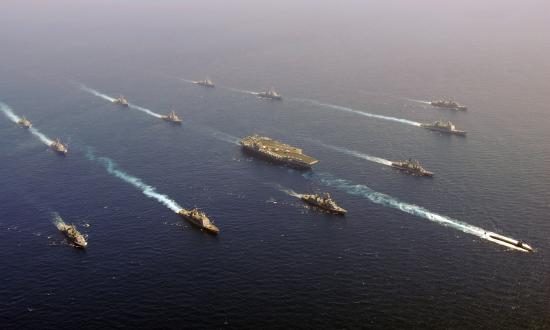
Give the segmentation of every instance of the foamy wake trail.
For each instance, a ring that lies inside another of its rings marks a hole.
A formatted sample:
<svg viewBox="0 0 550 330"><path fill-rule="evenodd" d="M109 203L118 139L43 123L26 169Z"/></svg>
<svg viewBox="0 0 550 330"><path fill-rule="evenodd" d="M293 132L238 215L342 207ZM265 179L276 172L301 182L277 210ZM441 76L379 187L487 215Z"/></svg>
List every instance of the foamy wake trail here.
<svg viewBox="0 0 550 330"><path fill-rule="evenodd" d="M63 227L61 226L65 225L65 223L63 219L61 217L57 212L52 212L51 214L52 218L52 222L60 231Z"/></svg>
<svg viewBox="0 0 550 330"><path fill-rule="evenodd" d="M365 185L359 185L343 179L336 178L329 174L319 174L307 173L303 175L307 178L314 180L324 185L337 188L350 194L360 196L366 198L375 203L390 207L415 216L421 217L444 226L453 228L469 234L477 236L487 240L487 232L483 229L460 221L449 217L432 212L420 206L403 202L393 197L373 190Z"/></svg>
<svg viewBox="0 0 550 330"><path fill-rule="evenodd" d="M293 99L296 100L306 102L319 106L333 109L362 115L368 117L380 119L397 122L406 124L414 126L420 126L421 123L405 119L387 116L375 114L354 109L342 106L325 103L320 102L315 100L307 99Z"/></svg>
<svg viewBox="0 0 550 330"><path fill-rule="evenodd" d="M317 142L318 144L322 146L336 151L342 153L373 162L389 166L391 166L391 161L381 158L362 153L357 151L351 150L345 148L329 145L323 143Z"/></svg>
<svg viewBox="0 0 550 330"><path fill-rule="evenodd" d="M194 83L194 81L192 80L187 79L179 77L176 77L176 79L177 79L184 82L190 83Z"/></svg>
<svg viewBox="0 0 550 330"><path fill-rule="evenodd" d="M282 192L287 194L290 196L296 197L297 198L301 198L302 195L298 193L291 189L286 188L278 184L276 184L275 187Z"/></svg>
<svg viewBox="0 0 550 330"><path fill-rule="evenodd" d="M17 123L20 119L6 103L0 102L0 110L11 120L15 123ZM36 128L32 127L29 130L32 134L39 138L43 143L49 146L53 141L45 135L37 130Z"/></svg>
<svg viewBox="0 0 550 330"><path fill-rule="evenodd" d="M200 125L200 130L209 132L212 136L221 141L226 142L237 145L239 145L240 139L236 137L231 135L214 129L209 127L201 126Z"/></svg>
<svg viewBox="0 0 550 330"><path fill-rule="evenodd" d="M228 90L240 93L244 93L253 95L257 95L260 93L256 92L247 90L240 89L229 87L225 87L219 86L221 87Z"/></svg>
<svg viewBox="0 0 550 330"><path fill-rule="evenodd" d="M166 206L176 213L183 208L175 202L166 195L156 192L156 188L146 184L140 179L136 177L132 176L125 172L117 168L115 161L109 158L105 157L96 157L89 149L86 155L89 160L96 161L104 166L108 173L128 183L141 190L147 197L152 198L156 200Z"/></svg>
<svg viewBox="0 0 550 330"><path fill-rule="evenodd" d="M82 84L81 89L87 92L111 102L115 101L115 98L112 97L108 95L102 93L94 89L88 87ZM157 118L161 118L163 116L149 109L130 103L129 102L129 107L133 109L141 111L147 114Z"/></svg>
<svg viewBox="0 0 550 330"><path fill-rule="evenodd" d="M414 102L425 104L431 104L431 102L429 101L415 99L407 98L407 100Z"/></svg>

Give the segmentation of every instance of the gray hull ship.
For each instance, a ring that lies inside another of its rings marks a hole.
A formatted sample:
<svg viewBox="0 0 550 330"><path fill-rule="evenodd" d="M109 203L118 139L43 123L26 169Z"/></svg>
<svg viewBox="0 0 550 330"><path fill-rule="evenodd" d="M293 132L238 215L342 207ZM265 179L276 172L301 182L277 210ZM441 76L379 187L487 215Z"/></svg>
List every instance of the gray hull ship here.
<svg viewBox="0 0 550 330"><path fill-rule="evenodd" d="M277 92L273 87L272 87L267 90L262 92L259 92L257 95L260 97L275 100L282 100L282 95Z"/></svg>
<svg viewBox="0 0 550 330"><path fill-rule="evenodd" d="M32 127L32 123L27 119L24 116L17 121L17 124L21 126L22 127L26 128L30 128Z"/></svg>
<svg viewBox="0 0 550 330"><path fill-rule="evenodd" d="M431 105L435 107L451 109L456 110L467 110L467 107L458 103L451 99L442 99L438 100L434 100L430 102L430 106Z"/></svg>
<svg viewBox="0 0 550 330"><path fill-rule="evenodd" d="M311 194L304 194L300 195L300 199L309 204L315 206L324 210L328 212L340 215L345 215L348 211L339 206L333 201L328 193L323 194L325 195Z"/></svg>
<svg viewBox="0 0 550 330"><path fill-rule="evenodd" d="M167 115L161 116L161 119L176 124L180 124L182 123L182 119L173 111Z"/></svg>
<svg viewBox="0 0 550 330"><path fill-rule="evenodd" d="M217 235L220 231L218 227L214 225L208 217L204 213L197 209L190 210L182 209L177 212L181 216L192 224L212 234Z"/></svg>
<svg viewBox="0 0 550 330"><path fill-rule="evenodd" d="M193 82L193 83L200 86L213 88L215 85L213 81L208 78L205 78L207 79L196 81Z"/></svg>
<svg viewBox="0 0 550 330"><path fill-rule="evenodd" d="M403 171L410 174L414 175L431 177L433 176L433 172L428 171L423 167L421 165L418 161L409 159L410 160L403 161L399 161L391 162L391 166L395 168Z"/></svg>
<svg viewBox="0 0 550 330"><path fill-rule="evenodd" d="M62 232L73 245L78 248L84 248L87 246L87 242L84 236L78 231L74 225L70 225L63 222L58 222L56 225L58 229Z"/></svg>
<svg viewBox="0 0 550 330"><path fill-rule="evenodd" d="M112 101L113 103L124 107L128 107L129 105L128 101L122 95L116 99Z"/></svg>
<svg viewBox="0 0 550 330"><path fill-rule="evenodd" d="M59 138L56 138L50 145L50 147L56 152L63 155L66 155L68 151L68 147L67 146L62 144Z"/></svg>
<svg viewBox="0 0 550 330"><path fill-rule="evenodd" d="M462 130L458 130L452 122L448 121L437 121L433 123L424 123L420 125L421 127L434 131L444 132L445 133L458 135L465 136L466 132Z"/></svg>
<svg viewBox="0 0 550 330"><path fill-rule="evenodd" d="M308 169L319 161L312 157L303 154L301 149L294 147L272 139L271 138L254 135L252 136L247 136L240 141L243 150L252 154L269 160L274 162L283 164L300 169Z"/></svg>

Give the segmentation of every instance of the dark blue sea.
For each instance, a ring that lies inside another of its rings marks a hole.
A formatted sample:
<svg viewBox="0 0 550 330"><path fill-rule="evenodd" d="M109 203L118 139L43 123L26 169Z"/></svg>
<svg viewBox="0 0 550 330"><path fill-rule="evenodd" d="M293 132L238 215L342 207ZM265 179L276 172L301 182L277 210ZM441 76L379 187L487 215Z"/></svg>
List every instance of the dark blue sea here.
<svg viewBox="0 0 550 330"><path fill-rule="evenodd" d="M65 0L52 3L36 1L2 1L0 12L0 329L94 329L115 328L234 329L550 329L550 129L549 3L541 1L464 2L302 1L111 1L77 2ZM242 154L237 140L252 133L268 136L298 147L321 161L310 171L299 171ZM342 218L305 206L290 193L329 192L349 213ZM214 237L189 224L175 213L179 207L202 209L222 231ZM87 250L74 249L51 222L57 215L89 237ZM409 176L387 166L387 161L415 158L436 175L432 179ZM466 138L423 130L417 124L445 119L468 132ZM513 250L483 238L489 231L524 241L536 250L535 254ZM427 104L433 97L454 97L469 107L467 111L440 110ZM252 93L273 86L284 95L281 102L260 99ZM59 137L69 147L67 156L56 155L44 142ZM181 126L171 125L157 117L173 110L184 118ZM29 118L36 132L19 128L8 113ZM129 108L116 107L108 100L123 95L132 103ZM209 76L217 85L209 89L189 83Z"/></svg>

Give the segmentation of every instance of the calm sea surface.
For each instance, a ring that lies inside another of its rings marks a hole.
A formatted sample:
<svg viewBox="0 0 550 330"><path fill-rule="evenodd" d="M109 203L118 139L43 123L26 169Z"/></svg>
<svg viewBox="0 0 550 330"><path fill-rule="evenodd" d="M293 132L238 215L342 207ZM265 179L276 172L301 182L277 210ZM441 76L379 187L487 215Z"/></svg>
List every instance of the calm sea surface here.
<svg viewBox="0 0 550 330"><path fill-rule="evenodd" d="M550 51L548 3L541 1L503 1L498 3L419 1L373 2L287 1L262 3L255 1L123 1L65 2L47 4L37 1L7 1L0 3L0 228L0 328L32 328L200 328L309 329L332 328L485 328L489 329L550 328L550 218ZM243 155L236 140L256 132L298 146L321 161L311 172L301 172ZM345 217L332 216L307 207L289 193L329 192L350 213ZM179 207L203 209L222 231L217 238L199 231L173 213ZM88 235L89 245L85 252L70 247L51 222L55 213ZM67 157L55 155L37 135L16 126L5 113L28 117L47 140L58 137L70 146ZM405 175L384 164L397 159L416 158L435 174L433 180ZM533 255L511 250L481 238L486 230L525 241L537 250ZM422 129L417 124L445 118L468 132L467 137L449 136ZM431 107L425 101L448 95L469 106L465 113ZM282 102L261 100L251 93L273 85L285 96ZM174 110L184 118L182 126L170 125L156 116ZM127 110L112 105L107 99L122 94L133 104ZM188 82L208 76L218 84L214 89L201 88Z"/></svg>

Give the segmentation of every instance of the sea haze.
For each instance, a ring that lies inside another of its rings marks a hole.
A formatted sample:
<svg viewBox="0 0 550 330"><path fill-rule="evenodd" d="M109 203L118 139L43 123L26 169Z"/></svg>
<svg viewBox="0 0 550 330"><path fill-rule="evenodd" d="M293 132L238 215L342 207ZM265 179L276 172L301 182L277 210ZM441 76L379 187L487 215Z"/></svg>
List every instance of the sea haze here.
<svg viewBox="0 0 550 330"><path fill-rule="evenodd" d="M550 328L549 236L550 180L550 38L550 4L546 1L347 1L120 1L7 1L0 2L0 199L0 327L5 329L56 328L201 328L309 329L336 328L476 328L509 329ZM321 162L310 172L301 172L243 155L237 140L249 134L261 134L297 146ZM290 193L329 192L349 213L344 217L331 216L305 205ZM175 214L179 207L202 209L222 231L215 237L204 233ZM56 214L89 236L86 252L72 248L52 223ZM415 158L436 175L432 179L409 176L387 166L389 161ZM487 231L522 240L537 249L533 254L512 250L482 238ZM449 119L468 136L449 136L423 129L418 124ZM465 112L430 107L427 101L445 95L469 106ZM273 86L283 95L283 102L261 100L254 93ZM48 141L58 137L69 146L68 155L61 157L48 148ZM158 117L173 110L184 118L181 126L171 125ZM33 132L20 128L13 122L22 115L33 121ZM189 82L209 76L217 88L202 88ZM109 101L123 94L131 107L117 107Z"/></svg>

